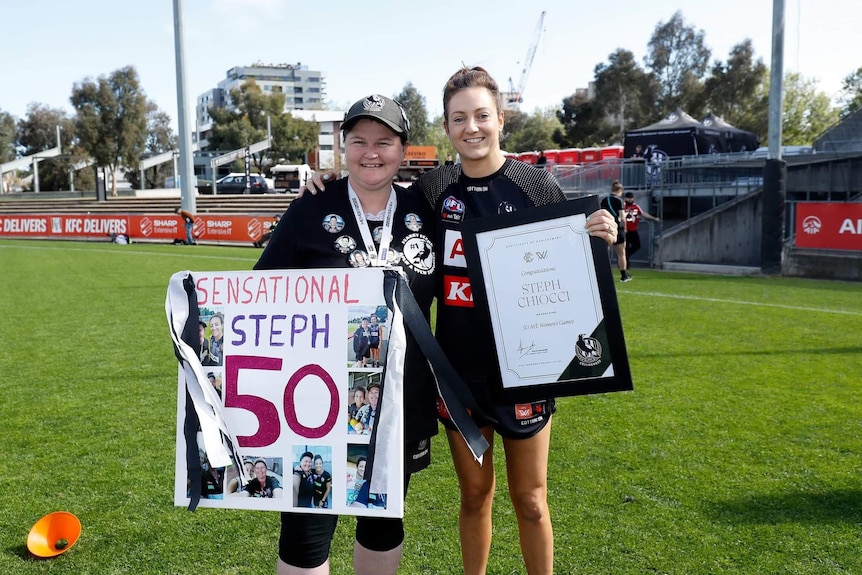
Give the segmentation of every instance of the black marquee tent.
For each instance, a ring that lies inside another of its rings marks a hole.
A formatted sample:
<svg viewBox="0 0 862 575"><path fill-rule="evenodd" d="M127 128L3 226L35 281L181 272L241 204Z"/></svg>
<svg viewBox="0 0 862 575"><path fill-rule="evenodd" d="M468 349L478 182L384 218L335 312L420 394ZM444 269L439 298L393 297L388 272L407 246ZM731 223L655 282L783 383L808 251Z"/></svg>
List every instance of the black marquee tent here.
<svg viewBox="0 0 862 575"><path fill-rule="evenodd" d="M625 132L624 157L631 157L635 153L637 146L641 147L642 154L647 159L659 157L663 158L725 152L725 141L719 130L706 127L700 122L681 110L677 109L662 120L646 127Z"/></svg>
<svg viewBox="0 0 862 575"><path fill-rule="evenodd" d="M630 158L635 154L636 148L640 145L642 155L648 160L672 157L746 151L754 151L759 145L759 137L755 134L736 128L714 114L709 114L702 123L678 108L662 120L646 127L625 132L624 156Z"/></svg>
<svg viewBox="0 0 862 575"><path fill-rule="evenodd" d="M760 139L758 135L735 127L728 123L720 117L711 113L703 119L701 123L708 128L720 130L727 144L727 151L732 152L736 152L755 151L760 145Z"/></svg>

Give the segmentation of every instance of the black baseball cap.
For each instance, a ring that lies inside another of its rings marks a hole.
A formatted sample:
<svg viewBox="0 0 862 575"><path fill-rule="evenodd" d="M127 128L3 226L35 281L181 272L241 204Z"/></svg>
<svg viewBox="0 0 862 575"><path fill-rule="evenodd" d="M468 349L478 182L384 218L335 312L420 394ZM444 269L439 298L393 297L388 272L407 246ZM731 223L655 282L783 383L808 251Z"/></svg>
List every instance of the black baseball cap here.
<svg viewBox="0 0 862 575"><path fill-rule="evenodd" d="M354 103L345 115L342 125L342 130L347 133L357 121L364 118L375 120L384 124L405 139L409 136L409 121L403 109L399 103L387 97L377 94L372 94Z"/></svg>
<svg viewBox="0 0 862 575"><path fill-rule="evenodd" d="M634 194L631 192L626 192L624 195L625 198L634 198Z"/></svg>

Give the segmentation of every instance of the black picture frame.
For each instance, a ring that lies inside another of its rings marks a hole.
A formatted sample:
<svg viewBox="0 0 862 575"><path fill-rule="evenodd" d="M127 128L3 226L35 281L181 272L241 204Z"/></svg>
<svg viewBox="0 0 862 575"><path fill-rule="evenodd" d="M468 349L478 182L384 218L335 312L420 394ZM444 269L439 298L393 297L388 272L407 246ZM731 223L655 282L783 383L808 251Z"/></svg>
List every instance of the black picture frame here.
<svg viewBox="0 0 862 575"><path fill-rule="evenodd" d="M506 385L502 367L510 359L504 351L502 356L498 342L528 326L505 325L500 318L514 303L497 301L489 302L487 284L494 271L485 268L487 264L480 253L480 242L497 241L497 236L530 238L531 231L520 233L532 224L554 226L559 224L562 230L572 230L576 216L586 216L599 209L599 197L592 195L557 203L488 217L464 220L460 227L471 285L474 308L493 339L497 360L495 399L507 403L525 403L551 397L571 396L634 390L614 280L607 245L603 239L573 232L568 240L581 243L583 260L591 263L595 275L584 273L592 270L563 269L565 262L555 267L567 282L580 282L575 287L593 294L592 313L601 308L601 318L591 335L579 334L569 361L562 355L553 362L558 366L566 365L557 378L547 377L530 378L531 382ZM601 358L595 365L584 365L583 361L594 361L597 348ZM530 348L518 343L518 351ZM570 337L571 330L562 329ZM497 332L492 315L496 318ZM508 377L512 370L506 369Z"/></svg>

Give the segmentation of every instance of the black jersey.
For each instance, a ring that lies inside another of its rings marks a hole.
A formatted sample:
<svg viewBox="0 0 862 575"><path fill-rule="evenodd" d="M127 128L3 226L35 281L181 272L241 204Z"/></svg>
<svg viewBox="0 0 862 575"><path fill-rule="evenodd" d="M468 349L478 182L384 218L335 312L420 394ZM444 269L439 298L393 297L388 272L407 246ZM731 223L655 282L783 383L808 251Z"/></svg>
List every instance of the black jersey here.
<svg viewBox="0 0 862 575"><path fill-rule="evenodd" d="M626 230L625 223L625 206L622 198L613 194L609 194L601 199L600 203L600 207L610 212L616 221L618 226L618 230L623 232Z"/></svg>
<svg viewBox="0 0 862 575"><path fill-rule="evenodd" d="M485 397L490 393L490 386L485 385L490 375L497 372L492 334L475 314L461 236L460 225L464 219L486 216L565 201L565 197L554 177L548 172L508 158L498 171L485 178L474 179L462 174L460 165L443 166L428 173L414 184L414 189L424 194L433 207L437 228L436 243L440 270L437 285L438 302L436 332L438 341L453 365L470 385L476 398Z"/></svg>
<svg viewBox="0 0 862 575"><path fill-rule="evenodd" d="M282 218L254 269L284 269L350 267L367 263L364 255L365 246L348 197L347 178L328 184L326 194L306 194L292 202ZM416 300L427 320L434 295L434 222L427 202L417 193L395 186L397 202L388 262L404 269ZM430 370L410 331L406 329L407 335L404 387L405 421L405 441L414 442L437 434L435 398L436 386ZM369 230L375 243L379 243L382 222L368 219Z"/></svg>

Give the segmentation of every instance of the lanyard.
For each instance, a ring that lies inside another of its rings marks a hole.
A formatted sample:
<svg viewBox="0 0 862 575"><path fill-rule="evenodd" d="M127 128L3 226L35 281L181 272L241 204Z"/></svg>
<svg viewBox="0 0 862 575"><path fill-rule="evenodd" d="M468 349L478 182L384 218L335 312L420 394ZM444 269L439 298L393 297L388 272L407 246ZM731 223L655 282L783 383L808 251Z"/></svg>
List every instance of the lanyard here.
<svg viewBox="0 0 862 575"><path fill-rule="evenodd" d="M370 266L382 267L386 266L389 249L392 239L392 230L397 203L395 191L391 188L384 214L384 219L380 242L379 257L360 201L352 186L348 183L348 195L360 233L370 260Z"/></svg>

